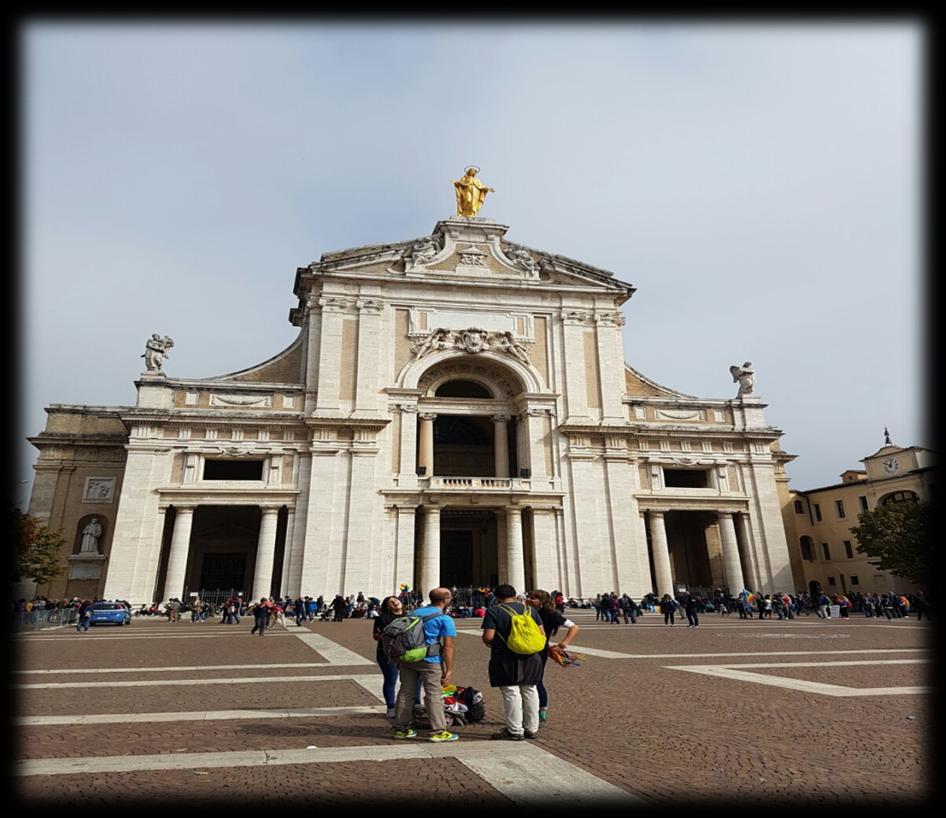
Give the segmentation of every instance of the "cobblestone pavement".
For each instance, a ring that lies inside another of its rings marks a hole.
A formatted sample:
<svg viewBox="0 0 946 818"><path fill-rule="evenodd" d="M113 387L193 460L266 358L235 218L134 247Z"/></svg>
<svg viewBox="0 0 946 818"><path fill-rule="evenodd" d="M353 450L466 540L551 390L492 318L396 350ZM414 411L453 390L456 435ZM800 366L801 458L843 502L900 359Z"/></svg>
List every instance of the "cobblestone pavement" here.
<svg viewBox="0 0 946 818"><path fill-rule="evenodd" d="M458 620L456 683L485 691L487 721L461 729L461 741L443 745L393 740L385 714L370 622L358 620L271 628L264 638L249 635L250 625L139 620L124 628L58 629L17 636L14 711L17 744L16 791L25 804L110 805L165 800L180 803L354 803L416 801L418 792L441 803L512 807L539 802L568 808L610 800L663 805L715 802L815 806L862 803L898 805L925 799L930 789L929 722L930 623L907 620L750 620L704 615L699 628L665 626L657 615L645 615L636 626L595 623L593 611L568 611L583 628L575 644L585 658L579 668L546 667L550 717L535 742L488 742L501 723L501 703L487 680L488 649L479 641L479 620Z"/></svg>

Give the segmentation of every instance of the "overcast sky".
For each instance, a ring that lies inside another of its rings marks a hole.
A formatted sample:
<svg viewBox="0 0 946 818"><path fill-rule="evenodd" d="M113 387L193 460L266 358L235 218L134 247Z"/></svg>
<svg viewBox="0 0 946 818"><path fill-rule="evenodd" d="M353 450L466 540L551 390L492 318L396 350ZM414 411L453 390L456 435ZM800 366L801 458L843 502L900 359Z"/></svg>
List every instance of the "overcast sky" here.
<svg viewBox="0 0 946 818"><path fill-rule="evenodd" d="M48 403L132 405L146 339L155 331L176 341L164 368L170 377L203 378L246 368L280 352L298 333L288 320L295 270L329 251L423 236L456 208L450 181L472 162L495 190L479 215L509 225L508 239L609 270L638 289L625 307L625 360L652 380L690 395L730 399L737 392L727 367L751 359L768 421L785 432L781 447L799 458L787 467L797 490L825 485L882 445L885 424L898 445L925 445L921 246L922 28L908 24L651 24L613 21L578 25L263 24L33 23L23 27L24 238L21 438L41 432ZM25 508L36 450L23 441L16 497Z"/></svg>

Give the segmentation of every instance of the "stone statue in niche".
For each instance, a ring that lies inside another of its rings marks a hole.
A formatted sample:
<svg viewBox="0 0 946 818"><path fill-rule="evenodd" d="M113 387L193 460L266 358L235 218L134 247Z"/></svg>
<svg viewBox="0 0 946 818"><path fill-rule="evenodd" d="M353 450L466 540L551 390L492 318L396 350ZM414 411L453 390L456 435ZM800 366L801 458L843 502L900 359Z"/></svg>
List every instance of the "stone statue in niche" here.
<svg viewBox="0 0 946 818"><path fill-rule="evenodd" d="M164 359L167 355L169 349L175 345L171 338L166 336L162 338L159 334L155 333L151 337L146 343L146 351L142 356L145 360L146 368L148 372L160 372L162 368Z"/></svg>
<svg viewBox="0 0 946 818"><path fill-rule="evenodd" d="M747 361L743 363L741 367L733 365L729 367L734 382L739 382L739 388L737 394L737 398L753 394L754 384L754 372L752 369L752 363Z"/></svg>
<svg viewBox="0 0 946 818"><path fill-rule="evenodd" d="M98 518L92 518L82 530L82 536L80 553L85 554L99 554L99 540L103 533L103 529Z"/></svg>

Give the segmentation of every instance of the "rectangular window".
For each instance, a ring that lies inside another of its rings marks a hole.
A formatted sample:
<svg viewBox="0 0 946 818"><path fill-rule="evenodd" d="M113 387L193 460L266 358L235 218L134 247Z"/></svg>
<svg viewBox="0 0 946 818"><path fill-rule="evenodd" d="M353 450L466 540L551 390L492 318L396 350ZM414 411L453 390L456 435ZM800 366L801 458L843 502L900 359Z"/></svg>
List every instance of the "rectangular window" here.
<svg viewBox="0 0 946 818"><path fill-rule="evenodd" d="M701 469L665 469L663 471L665 487L670 488L684 487L689 488L706 488L709 486L708 479L708 471Z"/></svg>
<svg viewBox="0 0 946 818"><path fill-rule="evenodd" d="M847 558L852 559L854 555L851 541L843 541L844 546Z"/></svg>
<svg viewBox="0 0 946 818"><path fill-rule="evenodd" d="M799 514L803 514L804 512L803 503L798 500L794 500L794 506L795 512Z"/></svg>
<svg viewBox="0 0 946 818"><path fill-rule="evenodd" d="M858 498L860 505L861 511L869 511L868 501L866 496L859 496Z"/></svg>
<svg viewBox="0 0 946 818"><path fill-rule="evenodd" d="M803 538L801 542L801 551L803 560L810 561L814 561L813 551L811 543L807 538Z"/></svg>
<svg viewBox="0 0 946 818"><path fill-rule="evenodd" d="M822 517L820 505L816 503L813 507L814 511L815 518L817 522L822 522Z"/></svg>
<svg viewBox="0 0 946 818"><path fill-rule="evenodd" d="M204 465L204 480L256 481L262 480L263 460L239 460L207 459Z"/></svg>
<svg viewBox="0 0 946 818"><path fill-rule="evenodd" d="M839 500L841 499L835 501L838 517L841 519L845 518L846 516L843 500Z"/></svg>
<svg viewBox="0 0 946 818"><path fill-rule="evenodd" d="M827 577L829 586L836 586L836 581L834 577L832 576Z"/></svg>
<svg viewBox="0 0 946 818"><path fill-rule="evenodd" d="M821 543L821 546L824 560L829 561L831 558L828 543Z"/></svg>
<svg viewBox="0 0 946 818"><path fill-rule="evenodd" d="M851 575L850 578L851 585L855 586L860 584L859 583L859 577L856 575Z"/></svg>

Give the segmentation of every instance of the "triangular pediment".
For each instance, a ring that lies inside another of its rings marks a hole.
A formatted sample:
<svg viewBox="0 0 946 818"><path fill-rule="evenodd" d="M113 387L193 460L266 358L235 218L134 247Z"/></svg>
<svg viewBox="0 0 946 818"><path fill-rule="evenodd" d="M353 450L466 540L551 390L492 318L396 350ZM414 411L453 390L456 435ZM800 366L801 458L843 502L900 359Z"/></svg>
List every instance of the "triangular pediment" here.
<svg viewBox="0 0 946 818"><path fill-rule="evenodd" d="M320 261L300 269L300 275L344 275L355 271L358 275L401 276L408 278L439 280L455 278L469 284L477 280L521 282L543 287L592 289L630 296L635 289L629 284L619 280L609 271L554 253L535 249L506 239L507 227L487 219L454 217L437 222L431 234L407 241L371 245L323 254ZM297 295L301 283L297 277Z"/></svg>

